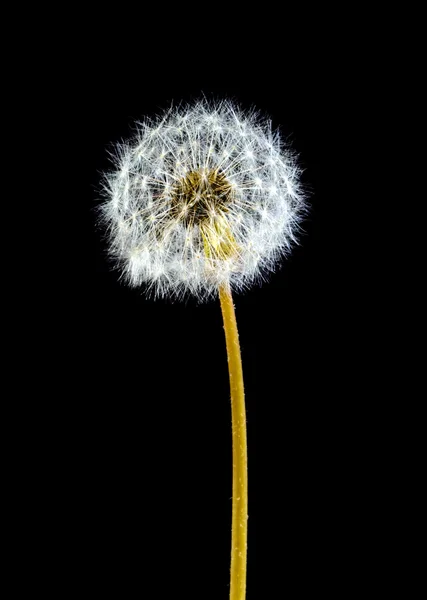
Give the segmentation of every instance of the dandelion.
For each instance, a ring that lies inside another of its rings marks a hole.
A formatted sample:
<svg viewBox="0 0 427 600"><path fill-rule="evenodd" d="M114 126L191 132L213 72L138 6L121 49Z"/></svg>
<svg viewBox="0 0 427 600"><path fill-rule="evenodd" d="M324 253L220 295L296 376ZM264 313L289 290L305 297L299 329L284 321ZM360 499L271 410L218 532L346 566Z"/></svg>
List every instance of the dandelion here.
<svg viewBox="0 0 427 600"><path fill-rule="evenodd" d="M105 176L105 199L101 206L101 217L109 232L110 252L126 281L133 286L144 286L147 292L157 297L193 295L201 301L219 296L223 316L230 375L233 433L233 508L230 600L244 600L246 585L247 509L247 445L243 379L239 343L232 294L264 280L291 248L304 210L304 199L299 182L300 171L292 152L285 148L278 133L272 130L271 123L254 111L246 114L229 101L214 103L202 101L192 105L171 109L158 120L139 122L135 139L118 147L115 157L115 170Z"/></svg>

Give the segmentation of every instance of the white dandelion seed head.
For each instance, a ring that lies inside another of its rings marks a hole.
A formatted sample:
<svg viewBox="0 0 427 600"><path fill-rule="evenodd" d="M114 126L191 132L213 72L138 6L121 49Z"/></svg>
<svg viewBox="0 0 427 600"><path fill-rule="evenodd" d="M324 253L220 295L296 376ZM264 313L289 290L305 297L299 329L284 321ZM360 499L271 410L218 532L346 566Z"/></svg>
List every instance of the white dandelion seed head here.
<svg viewBox="0 0 427 600"><path fill-rule="evenodd" d="M127 282L135 287L143 284L157 296L180 296L189 293L202 300L215 295L220 286L229 282L233 290L239 291L264 278L295 243L298 226L305 209L304 197L299 181L300 172L294 154L283 145L277 132L272 131L270 122L253 112L246 114L229 101L212 103L205 100L188 106L171 109L160 119L138 124L137 134L133 140L118 147L114 160L115 170L105 176L104 200L100 207L102 218L108 229L111 254L118 263Z"/></svg>

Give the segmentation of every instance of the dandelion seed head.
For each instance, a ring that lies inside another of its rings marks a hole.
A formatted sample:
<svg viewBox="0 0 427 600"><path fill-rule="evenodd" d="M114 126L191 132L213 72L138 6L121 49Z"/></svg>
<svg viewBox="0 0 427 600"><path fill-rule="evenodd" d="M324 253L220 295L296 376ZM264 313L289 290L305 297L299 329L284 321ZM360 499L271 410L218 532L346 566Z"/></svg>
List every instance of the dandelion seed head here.
<svg viewBox="0 0 427 600"><path fill-rule="evenodd" d="M253 112L246 114L228 100L213 104L205 100L187 106L171 109L156 121L147 120L139 124L135 139L117 147L113 171L104 177L104 198L100 208L101 218L107 227L111 253L129 284L135 286L143 285L157 296L181 296L189 293L202 300L216 295L219 286L229 282L234 292L245 289L255 282L264 280L295 242L305 203L299 180L300 172L294 153L283 145L278 134L272 130L271 123Z"/></svg>

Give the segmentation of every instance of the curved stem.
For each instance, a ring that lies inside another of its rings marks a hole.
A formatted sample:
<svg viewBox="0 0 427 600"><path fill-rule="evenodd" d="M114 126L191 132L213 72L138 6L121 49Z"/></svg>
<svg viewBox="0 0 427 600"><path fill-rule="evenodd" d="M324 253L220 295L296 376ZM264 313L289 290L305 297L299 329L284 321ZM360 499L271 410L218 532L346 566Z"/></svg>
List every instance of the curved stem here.
<svg viewBox="0 0 427 600"><path fill-rule="evenodd" d="M219 293L225 333L229 372L232 413L233 476L232 523L232 540L230 586L230 600L245 600L246 592L248 493L246 416L242 365L237 326L231 291L229 285L220 286Z"/></svg>

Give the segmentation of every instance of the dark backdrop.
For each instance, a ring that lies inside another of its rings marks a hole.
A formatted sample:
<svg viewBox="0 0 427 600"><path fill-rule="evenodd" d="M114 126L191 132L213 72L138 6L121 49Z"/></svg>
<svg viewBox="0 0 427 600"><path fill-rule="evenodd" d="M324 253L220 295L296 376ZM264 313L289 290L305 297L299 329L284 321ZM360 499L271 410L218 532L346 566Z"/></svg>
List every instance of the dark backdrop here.
<svg viewBox="0 0 427 600"><path fill-rule="evenodd" d="M99 35L102 25L79 25L68 39L53 82L56 135L64 142L57 202L61 207L61 226L55 233L68 260L52 257L56 277L47 305L53 323L52 360L40 370L52 383L40 408L49 424L49 478L55 490L49 510L57 514L55 536L58 548L68 547L57 567L64 589L99 591L118 597L228 599L231 522L231 430L227 363L219 302L155 300L121 283L107 260L105 240L95 221L102 172L109 168L108 145L129 136L134 120L156 114L174 103L200 98L231 98L247 109L253 106L268 114L299 155L310 205L299 244L264 285L235 296L246 389L249 456L248 600L304 596L318 589L342 597L341 577L348 567L342 548L357 519L348 508L348 498L355 494L347 474L354 455L347 441L352 432L351 380L345 378L345 356L341 341L350 320L342 280L347 264L335 232L343 223L339 182L331 176L335 157L342 152L336 128L342 97L334 48L301 17L290 34L286 24L276 25L277 15L269 12L235 30L221 21L212 28L199 27L196 35L177 32L173 22L160 32L162 16L142 21L127 15L125 36L116 37L114 27ZM340 126L346 128L346 117L341 115Z"/></svg>

